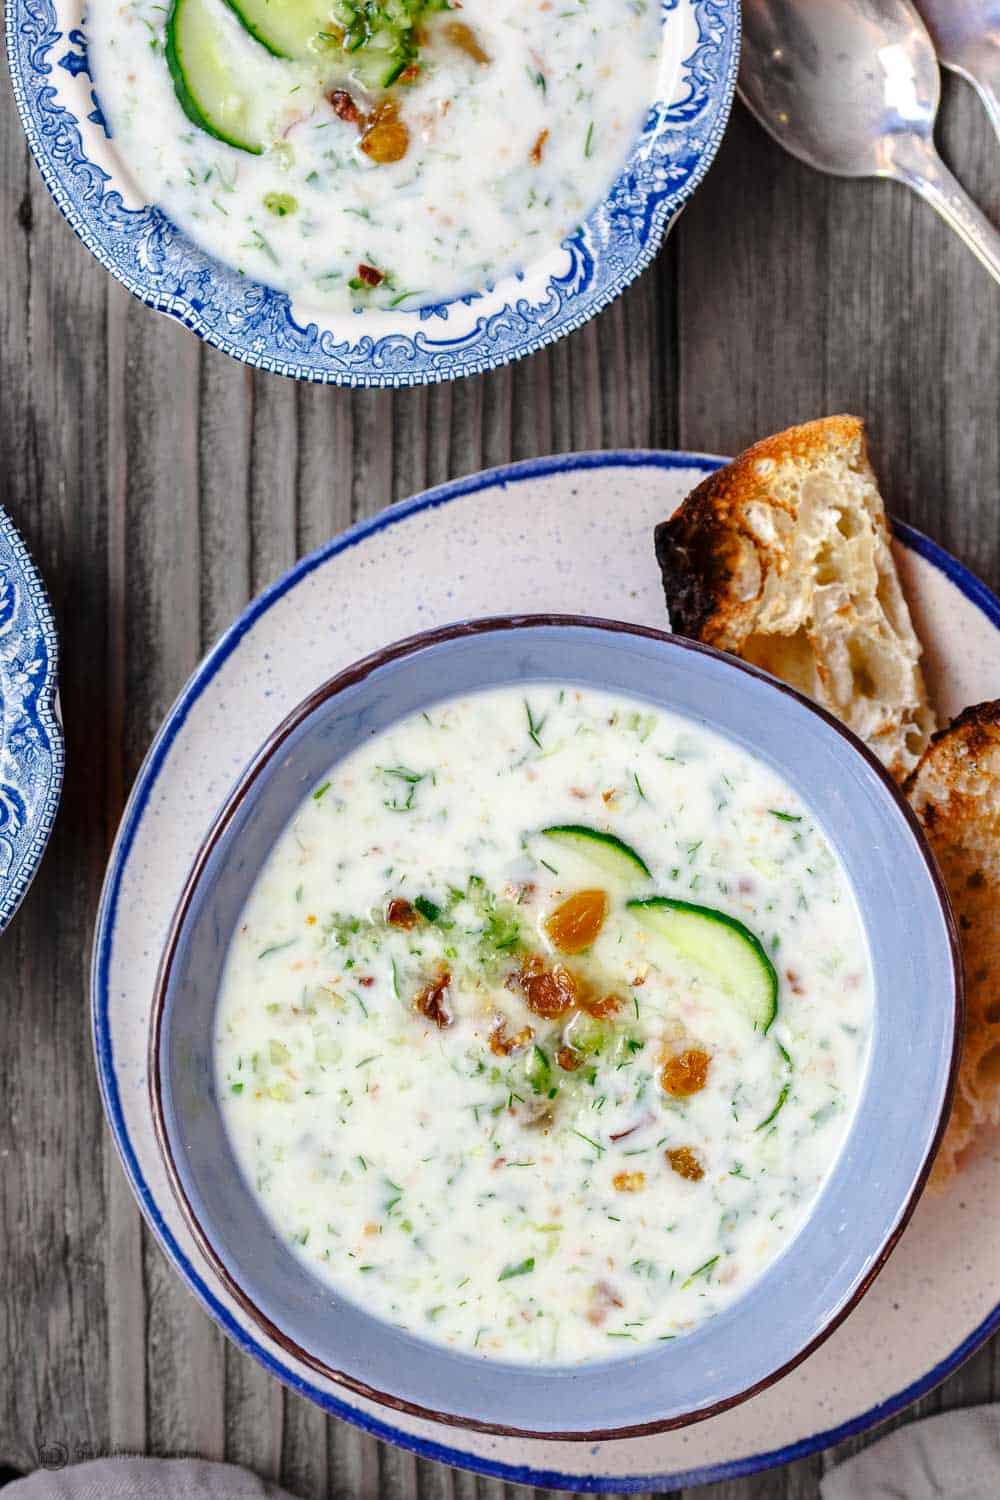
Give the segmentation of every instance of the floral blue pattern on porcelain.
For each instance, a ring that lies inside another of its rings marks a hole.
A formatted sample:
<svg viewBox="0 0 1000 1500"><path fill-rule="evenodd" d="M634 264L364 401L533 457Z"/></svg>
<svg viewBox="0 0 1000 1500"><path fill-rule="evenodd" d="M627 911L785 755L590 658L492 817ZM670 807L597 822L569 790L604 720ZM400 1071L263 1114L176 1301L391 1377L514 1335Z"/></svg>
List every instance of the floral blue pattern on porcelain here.
<svg viewBox="0 0 1000 1500"><path fill-rule="evenodd" d="M83 242L112 274L145 303L176 318L210 343L250 365L301 379L344 385L413 386L481 372L531 353L580 326L617 296L654 258L668 228L706 173L724 131L734 90L739 48L739 0L662 0L665 47L678 51L680 66L671 99L654 103L630 158L608 195L577 231L542 260L486 290L439 306L379 315L335 315L299 310L288 295L247 279L199 249L156 207L143 203L116 158L89 74L80 0L5 0L9 62L14 92L31 150L56 203Z"/></svg>
<svg viewBox="0 0 1000 1500"><path fill-rule="evenodd" d="M55 628L45 590L20 536L0 507L0 932L7 925L20 903L40 863L57 811L63 773L63 741L55 709L57 648Z"/></svg>

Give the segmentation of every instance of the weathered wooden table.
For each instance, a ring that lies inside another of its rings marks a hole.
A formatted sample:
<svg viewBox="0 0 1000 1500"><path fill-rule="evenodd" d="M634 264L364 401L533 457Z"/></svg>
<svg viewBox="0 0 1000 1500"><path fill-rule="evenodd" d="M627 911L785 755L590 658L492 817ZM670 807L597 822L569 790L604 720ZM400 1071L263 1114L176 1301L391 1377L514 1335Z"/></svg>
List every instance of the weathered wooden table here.
<svg viewBox="0 0 1000 1500"><path fill-rule="evenodd" d="M303 552L394 499L479 467L548 452L609 446L678 446L726 453L793 421L847 408L867 416L885 490L895 511L936 537L996 588L1000 575L1000 294L971 256L902 187L827 181L784 157L738 109L716 166L653 269L617 304L571 339L511 370L433 391L350 394L253 374L127 297L77 242L54 208L30 160L5 89L0 144L0 493L45 573L60 624L68 767L61 815L43 870L0 947L0 1464L21 1473L65 1451L70 1461L120 1450L227 1457L279 1478L305 1500L501 1496L504 1488L388 1449L296 1399L224 1340L186 1291L144 1229L104 1129L91 1055L86 981L102 869L128 788L158 722L198 658L246 601ZM942 126L944 153L995 222L1000 222L1000 155L970 90L950 84ZM840 1451L702 1492L708 1500L817 1496L819 1477ZM1000 1395L1000 1344L994 1343L921 1404L925 1412Z"/></svg>

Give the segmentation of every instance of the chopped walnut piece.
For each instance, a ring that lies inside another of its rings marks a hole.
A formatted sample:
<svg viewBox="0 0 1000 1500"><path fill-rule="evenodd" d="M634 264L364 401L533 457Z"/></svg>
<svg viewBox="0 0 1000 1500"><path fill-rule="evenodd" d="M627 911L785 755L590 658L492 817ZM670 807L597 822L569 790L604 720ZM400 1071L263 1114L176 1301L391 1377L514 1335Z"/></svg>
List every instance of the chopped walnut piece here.
<svg viewBox="0 0 1000 1500"><path fill-rule="evenodd" d="M548 129L543 129L539 134L535 141L530 153L530 159L536 166L541 164L544 148L550 133Z"/></svg>
<svg viewBox="0 0 1000 1500"><path fill-rule="evenodd" d="M576 1005L578 996L577 982L569 971L558 965L551 970L546 968L544 960L536 955L528 959L520 971L507 982L512 987L520 989L530 1010L545 1019L559 1019Z"/></svg>
<svg viewBox="0 0 1000 1500"><path fill-rule="evenodd" d="M690 1048L668 1058L661 1071L660 1082L665 1092L675 1097L687 1097L701 1091L706 1085L711 1056L701 1049Z"/></svg>
<svg viewBox="0 0 1000 1500"><path fill-rule="evenodd" d="M617 1014L623 1003L622 998L614 994L609 994L599 999L584 996L580 1002L581 1006L588 1014L597 1019L606 1019Z"/></svg>
<svg viewBox="0 0 1000 1500"><path fill-rule="evenodd" d="M705 1174L704 1168L698 1155L691 1147L683 1147L667 1149L665 1156L672 1170L684 1179L692 1181L701 1181Z"/></svg>
<svg viewBox="0 0 1000 1500"><path fill-rule="evenodd" d="M523 1121L526 1128L539 1130L546 1135L555 1123L555 1112L550 1104L540 1104L528 1105Z"/></svg>
<svg viewBox="0 0 1000 1500"><path fill-rule="evenodd" d="M613 1185L616 1191L630 1193L640 1192L644 1189L646 1181L645 1173L641 1171L619 1172L613 1176Z"/></svg>
<svg viewBox="0 0 1000 1500"><path fill-rule="evenodd" d="M443 26L443 34L449 43L462 51L479 65L487 65L491 60L489 55L482 47L469 24L459 21L452 21Z"/></svg>
<svg viewBox="0 0 1000 1500"><path fill-rule="evenodd" d="M401 898L394 898L389 901L386 913L386 920L389 925L398 929L410 930L417 924L418 914L411 903Z"/></svg>
<svg viewBox="0 0 1000 1500"><path fill-rule="evenodd" d="M326 96L337 117L348 123L352 123L362 127L364 123L364 117L350 93L342 89L335 89Z"/></svg>
<svg viewBox="0 0 1000 1500"><path fill-rule="evenodd" d="M441 969L435 978L418 993L413 1002L415 1010L433 1023L441 1030L453 1025L453 1018L447 1004L451 975L447 969Z"/></svg>
<svg viewBox="0 0 1000 1500"><path fill-rule="evenodd" d="M578 954L591 947L603 927L608 912L608 897L602 889L588 889L573 893L550 913L544 923L545 930L552 943L560 952L572 955Z"/></svg>
<svg viewBox="0 0 1000 1500"><path fill-rule="evenodd" d="M534 1032L530 1026L526 1026L512 1037L507 1035L507 1018L501 1015L497 1015L492 1025L489 1040L490 1051L496 1056L508 1056L513 1052L526 1046L533 1040Z"/></svg>
<svg viewBox="0 0 1000 1500"><path fill-rule="evenodd" d="M608 1312L612 1308L620 1308L624 1306L623 1300L609 1283L602 1280L593 1285L590 1295L590 1305L586 1315L588 1321L597 1327L605 1322Z"/></svg>

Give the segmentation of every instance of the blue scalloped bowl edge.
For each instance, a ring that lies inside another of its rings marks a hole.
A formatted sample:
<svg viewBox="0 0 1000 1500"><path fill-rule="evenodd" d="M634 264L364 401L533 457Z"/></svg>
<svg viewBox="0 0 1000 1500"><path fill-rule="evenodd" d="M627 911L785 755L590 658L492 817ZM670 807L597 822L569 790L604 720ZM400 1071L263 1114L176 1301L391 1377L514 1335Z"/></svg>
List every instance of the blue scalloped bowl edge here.
<svg viewBox="0 0 1000 1500"><path fill-rule="evenodd" d="M65 742L57 710L59 645L54 618L45 585L23 539L6 510L0 505L0 530L21 569L21 580L26 586L46 656L43 678L33 699L33 719L46 735L50 761L47 787L41 803L33 812L33 827L28 846L12 882L0 887L0 934L8 926L22 903L42 861L60 804L65 764Z"/></svg>
<svg viewBox="0 0 1000 1500"><path fill-rule="evenodd" d="M670 1473L629 1476L572 1474L494 1460L413 1435L355 1409L287 1369L244 1330L206 1284L172 1235L142 1174L124 1121L107 1018L109 965L122 874L155 779L195 700L261 615L328 559L408 516L490 488L581 468L624 467L688 468L710 473L728 461L722 457L692 451L608 450L527 460L472 474L397 503L354 526L303 558L250 603L197 667L172 706L151 745L134 784L109 861L95 929L91 979L92 1024L96 1064L104 1108L118 1154L145 1217L166 1254L203 1307L241 1350L253 1356L270 1374L329 1413L416 1455L512 1483L575 1492L613 1494L666 1491L743 1477L806 1457L879 1425L934 1389L1000 1329L1000 1303L949 1355L912 1384L846 1422L783 1447L737 1459ZM945 575L1000 630L1000 599L955 558L918 530L894 519L893 530L898 539Z"/></svg>
<svg viewBox="0 0 1000 1500"><path fill-rule="evenodd" d="M728 123L738 71L741 33L741 0L691 0L699 23L699 44L689 64L703 51L719 51L705 107L707 122L696 116L688 129L697 158L675 191L642 192L638 250L596 292L580 297L580 278L593 279L593 260L582 230L563 243L571 252L570 272L550 280L542 303L516 302L477 322L475 329L449 341L428 341L419 330L413 338L394 332L375 343L369 336L337 344L333 331L294 322L288 295L242 278L199 250L154 207L130 214L106 173L85 156L77 118L53 100L51 50L64 35L84 46L79 31L61 32L57 26L54 0L4 0L8 64L16 105L33 158L54 201L78 237L111 275L147 306L176 319L203 340L253 368L313 382L351 387L407 387L438 383L499 368L534 353L584 325L614 300L652 263L677 217L700 185L714 159ZM120 226L110 215L149 222L141 248L148 267L158 255L175 263L161 274L162 287L136 279L137 246L126 264L112 247ZM609 196L587 222L595 222L633 170L630 162ZM200 290L211 285L216 301L185 293L184 276ZM38 30L33 42L19 16L26 12ZM85 49L70 70L86 72ZM678 0L662 0L665 15ZM44 137L55 138L50 152Z"/></svg>

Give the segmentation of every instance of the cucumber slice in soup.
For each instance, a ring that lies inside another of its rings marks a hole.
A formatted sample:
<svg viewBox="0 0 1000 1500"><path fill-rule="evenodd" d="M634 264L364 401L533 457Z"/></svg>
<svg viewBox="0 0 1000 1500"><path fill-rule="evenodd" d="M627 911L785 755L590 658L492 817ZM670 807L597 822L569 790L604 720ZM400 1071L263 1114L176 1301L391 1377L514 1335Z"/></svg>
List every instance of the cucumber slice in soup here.
<svg viewBox="0 0 1000 1500"><path fill-rule="evenodd" d="M251 97L237 69L219 14L213 10L208 0L172 0L167 22L165 53L177 97L188 118L201 129L229 145L252 154L262 154L265 143L257 137L251 125Z"/></svg>
<svg viewBox="0 0 1000 1500"><path fill-rule="evenodd" d="M651 873L644 861L632 848L614 835L581 825L554 825L542 830L543 835L554 842L579 854L610 876L634 884L638 878L651 879Z"/></svg>
<svg viewBox="0 0 1000 1500"><path fill-rule="evenodd" d="M665 897L628 901L628 907L649 931L665 941L674 953L701 968L744 1010L756 1030L766 1033L777 1015L779 985L777 972L758 938L739 920L715 909Z"/></svg>
<svg viewBox="0 0 1000 1500"><path fill-rule="evenodd" d="M286 59L310 60L326 45L334 45L332 38L327 44L324 39L331 33L331 5L320 0L226 0L246 30L274 56Z"/></svg>

